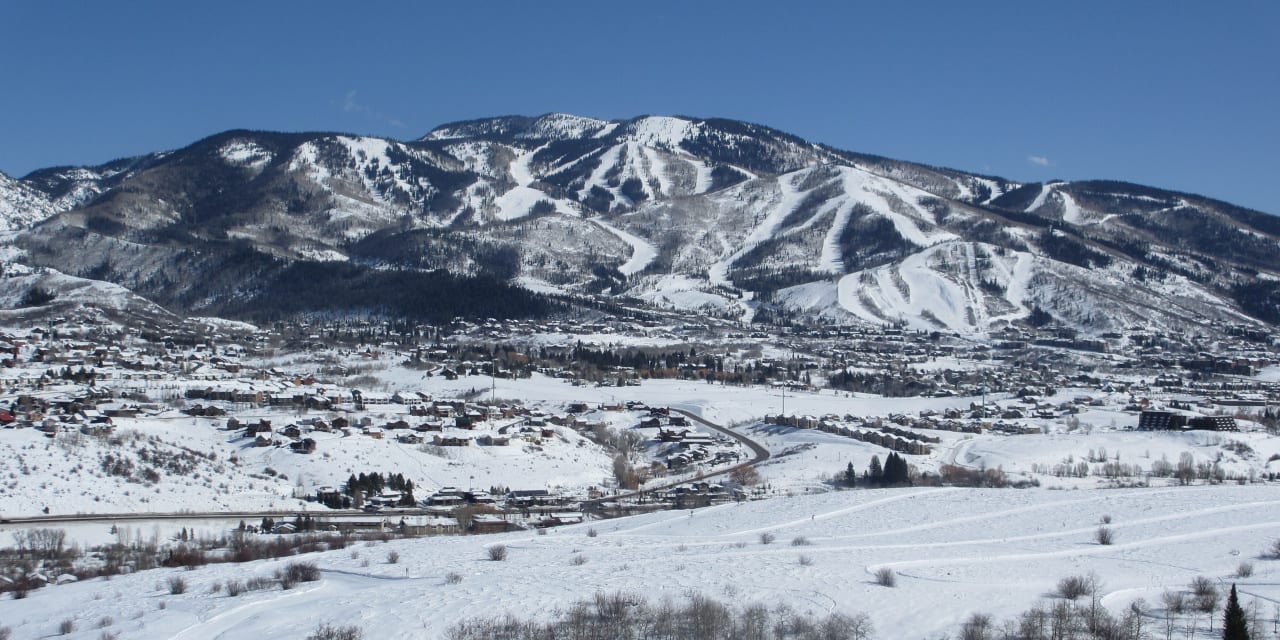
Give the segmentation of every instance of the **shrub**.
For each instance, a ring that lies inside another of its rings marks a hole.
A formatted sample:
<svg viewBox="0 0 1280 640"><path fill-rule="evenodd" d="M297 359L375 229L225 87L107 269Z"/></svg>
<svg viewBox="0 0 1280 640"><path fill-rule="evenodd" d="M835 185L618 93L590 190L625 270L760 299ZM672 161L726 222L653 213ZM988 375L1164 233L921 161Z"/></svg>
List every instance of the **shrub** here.
<svg viewBox="0 0 1280 640"><path fill-rule="evenodd" d="M19 306L23 308L42 306L56 299L56 294L37 285L28 290L23 297Z"/></svg>
<svg viewBox="0 0 1280 640"><path fill-rule="evenodd" d="M104 628L112 626L114 623L114 619L110 616L104 616L99 620L98 625L99 628Z"/></svg>
<svg viewBox="0 0 1280 640"><path fill-rule="evenodd" d="M1092 587L1090 577L1076 575L1063 578L1057 583L1057 592L1060 597L1069 600L1075 600L1084 595L1090 593Z"/></svg>
<svg viewBox="0 0 1280 640"><path fill-rule="evenodd" d="M504 545L499 544L487 548L487 558L492 561L504 561L507 557L507 549Z"/></svg>
<svg viewBox="0 0 1280 640"><path fill-rule="evenodd" d="M0 627L0 640L10 640L12 633L11 629L8 627Z"/></svg>
<svg viewBox="0 0 1280 640"><path fill-rule="evenodd" d="M984 640L990 636L989 632L993 626L993 621L991 616L987 614L973 613L962 625L959 640Z"/></svg>
<svg viewBox="0 0 1280 640"><path fill-rule="evenodd" d="M772 609L758 604L739 609L703 595L695 593L683 603L663 602L651 603L642 596L620 593L601 593L555 612L549 620L524 619L511 614L488 618L467 618L450 628L445 636L453 640L476 640L554 638L727 638L760 639L766 638L868 640L873 632L870 618L864 614L817 616L811 613L801 613L784 606Z"/></svg>
<svg viewBox="0 0 1280 640"><path fill-rule="evenodd" d="M463 579L462 575L455 572L450 572L445 575L444 580L445 584L452 585L459 584Z"/></svg>
<svg viewBox="0 0 1280 640"><path fill-rule="evenodd" d="M1252 576L1255 568L1251 562L1244 561L1239 564L1236 571L1236 577L1241 578L1247 578Z"/></svg>
<svg viewBox="0 0 1280 640"><path fill-rule="evenodd" d="M1189 586L1194 597L1200 598L1208 596L1217 596L1217 589L1212 580L1205 576L1196 576L1191 582Z"/></svg>
<svg viewBox="0 0 1280 640"><path fill-rule="evenodd" d="M593 538L598 536L598 532L593 526L592 528L588 528L586 535L589 537Z"/></svg>
<svg viewBox="0 0 1280 640"><path fill-rule="evenodd" d="M803 554L799 556L798 561L801 566L812 566L813 562L812 558Z"/></svg>
<svg viewBox="0 0 1280 640"><path fill-rule="evenodd" d="M585 556L579 554L572 557L571 563L575 566L579 566L584 564L588 561Z"/></svg>
<svg viewBox="0 0 1280 640"><path fill-rule="evenodd" d="M1216 589L1209 593L1198 596L1194 598L1192 603L1196 610L1202 613L1211 615L1217 610L1220 600L1220 596Z"/></svg>
<svg viewBox="0 0 1280 640"><path fill-rule="evenodd" d="M1113 544L1115 537L1114 530L1109 527L1101 526L1095 531L1095 540L1100 545L1109 545Z"/></svg>
<svg viewBox="0 0 1280 640"><path fill-rule="evenodd" d="M886 587L896 587L896 573L890 568L885 567L877 570L874 575L874 580L876 584Z"/></svg>
<svg viewBox="0 0 1280 640"><path fill-rule="evenodd" d="M1280 537L1272 542L1271 546L1264 552L1262 557L1266 559L1280 560Z"/></svg>
<svg viewBox="0 0 1280 640"><path fill-rule="evenodd" d="M770 532L762 532L759 537L760 543L766 545L770 544L776 540L776 536Z"/></svg>
<svg viewBox="0 0 1280 640"><path fill-rule="evenodd" d="M183 544L170 551L168 556L162 564L165 566L184 566L188 568L197 568L208 564L208 559L206 553L197 547Z"/></svg>
<svg viewBox="0 0 1280 640"><path fill-rule="evenodd" d="M295 583L300 582L307 582L318 581L320 578L320 571L317 565L312 562L290 562L284 569L282 573L282 579L287 579Z"/></svg>
<svg viewBox="0 0 1280 640"><path fill-rule="evenodd" d="M60 635L68 635L76 630L76 624L74 619L67 618L61 621L58 628Z"/></svg>
<svg viewBox="0 0 1280 640"><path fill-rule="evenodd" d="M1112 524L1112 516L1108 514L1102 516L1100 520L1102 524Z"/></svg>
<svg viewBox="0 0 1280 640"><path fill-rule="evenodd" d="M1184 592L1167 590L1161 596L1162 602L1165 607L1170 613L1180 615L1186 611L1187 605Z"/></svg>
<svg viewBox="0 0 1280 640"><path fill-rule="evenodd" d="M537 529L537 535L542 536L543 536L547 535L548 531L546 528L541 528Z"/></svg>
<svg viewBox="0 0 1280 640"><path fill-rule="evenodd" d="M359 627L351 626L339 627L327 623L323 623L316 628L311 634L307 636L306 640L362 640L363 636L363 632Z"/></svg>
<svg viewBox="0 0 1280 640"><path fill-rule="evenodd" d="M231 580L226 583L226 590L229 597L236 597L245 590L244 584L238 581Z"/></svg>
<svg viewBox="0 0 1280 640"><path fill-rule="evenodd" d="M399 552L392 550L387 555L387 562L390 564L397 564L400 558Z"/></svg>
<svg viewBox="0 0 1280 640"><path fill-rule="evenodd" d="M807 546L811 544L809 540L804 536L795 536L791 541L791 546Z"/></svg>
<svg viewBox="0 0 1280 640"><path fill-rule="evenodd" d="M171 576L168 580L168 586L170 594L177 595L185 593L187 586L185 579L181 576Z"/></svg>

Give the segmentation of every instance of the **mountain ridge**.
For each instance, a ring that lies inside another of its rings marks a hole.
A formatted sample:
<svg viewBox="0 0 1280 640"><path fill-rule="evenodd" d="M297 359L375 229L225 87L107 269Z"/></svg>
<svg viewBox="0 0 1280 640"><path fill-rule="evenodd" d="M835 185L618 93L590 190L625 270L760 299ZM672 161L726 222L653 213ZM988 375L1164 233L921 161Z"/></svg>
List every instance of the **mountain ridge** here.
<svg viewBox="0 0 1280 640"><path fill-rule="evenodd" d="M505 116L446 123L411 141L329 132L280 133L235 129L208 136L180 149L119 160L96 167L41 169L15 181L0 202L30 215L11 223L22 262L116 283L182 313L244 313L260 304L268 309L281 277L297 263L331 264L330 270L405 271L413 279L446 272L456 278L487 278L566 296L641 299L652 305L740 319L900 322L918 328L986 334L1041 312L1090 334L1139 325L1210 328L1225 323L1280 320L1280 218L1206 197L1110 180L1024 183L827 147L762 125L718 118L650 116L608 121L554 112L540 116ZM338 300L299 313L342 311Z"/></svg>

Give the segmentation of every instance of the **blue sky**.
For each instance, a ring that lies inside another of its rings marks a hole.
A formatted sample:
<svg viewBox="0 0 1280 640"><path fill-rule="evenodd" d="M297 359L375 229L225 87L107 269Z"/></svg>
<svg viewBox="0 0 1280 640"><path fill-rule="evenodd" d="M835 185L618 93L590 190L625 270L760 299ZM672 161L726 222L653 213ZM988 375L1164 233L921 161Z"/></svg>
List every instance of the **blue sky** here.
<svg viewBox="0 0 1280 640"><path fill-rule="evenodd" d="M611 119L652 113L729 117L756 122L836 147L1028 181L1107 178L1199 193L1280 215L1280 36L1280 2L760 2L516 2L432 3L376 2L79 2L0 0L0 170L17 177L45 165L86 164L180 146L230 128L339 131L412 139L449 120L558 111Z"/></svg>

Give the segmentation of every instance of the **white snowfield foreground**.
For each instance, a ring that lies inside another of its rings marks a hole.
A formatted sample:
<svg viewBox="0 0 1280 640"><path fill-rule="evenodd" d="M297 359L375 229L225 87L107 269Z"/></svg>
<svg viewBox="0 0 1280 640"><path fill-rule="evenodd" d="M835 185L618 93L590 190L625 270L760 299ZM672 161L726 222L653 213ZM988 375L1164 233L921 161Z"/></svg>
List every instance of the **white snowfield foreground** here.
<svg viewBox="0 0 1280 640"><path fill-rule="evenodd" d="M368 638L443 638L451 626L467 617L500 615L543 616L599 592L626 591L680 603L697 593L737 606L762 602L823 616L831 612L868 613L878 638L923 638L955 633L972 612L990 613L998 623L1053 595L1060 578L1093 573L1101 585L1101 605L1118 614L1139 598L1146 601L1148 630L1164 624L1160 598L1165 589L1184 590L1194 577L1204 575L1225 589L1237 582L1246 608L1256 599L1268 620L1280 592L1280 562L1258 557L1280 533L1280 487L1222 485L1142 489L1045 490L926 488L846 491L719 506L692 512L666 512L555 529L544 535L526 532L490 536L446 537L376 543L304 557L322 569L320 581L231 596L213 585L272 574L289 560L208 566L194 570L165 569L40 589L24 600L0 599L0 619L16 640L54 636L64 621L73 620L78 638L99 638L99 626L128 638L304 638L322 623L359 626ZM1094 535L1104 517L1110 517L1114 544L1098 545ZM886 567L897 574L897 587L877 586L873 574ZM186 579L186 593L172 596L166 584L173 574ZM500 543L508 549L506 561L490 561L485 549ZM1254 563L1253 577L1233 578L1241 562ZM1198 637L1207 637L1207 620L1200 614ZM386 560L393 550L400 555L397 564ZM766 532L776 540L762 545Z"/></svg>

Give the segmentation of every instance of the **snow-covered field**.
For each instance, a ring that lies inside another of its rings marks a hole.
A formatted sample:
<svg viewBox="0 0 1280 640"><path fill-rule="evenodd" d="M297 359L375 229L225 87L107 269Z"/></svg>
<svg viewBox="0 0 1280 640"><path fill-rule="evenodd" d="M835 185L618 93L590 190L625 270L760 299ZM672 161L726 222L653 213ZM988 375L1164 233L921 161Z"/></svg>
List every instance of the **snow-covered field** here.
<svg viewBox="0 0 1280 640"><path fill-rule="evenodd" d="M476 391L554 413L571 403L612 404L630 400L682 409L735 429L764 445L774 456L759 468L767 499L687 511L667 511L533 532L391 541L305 556L322 570L320 581L227 595L227 581L270 576L287 561L218 565L189 570L162 569L39 589L23 600L0 599L0 623L17 639L49 637L72 625L68 638L304 638L322 622L360 626L368 638L440 638L461 619L510 613L544 618L598 592L626 591L680 603L699 593L734 605L783 605L816 615L867 613L879 638L931 638L955 634L967 615L980 611L1002 621L1049 599L1062 577L1096 575L1103 605L1119 614L1141 598L1150 628L1164 624L1161 596L1203 574L1224 588L1238 582L1246 605L1256 600L1265 616L1280 599L1280 562L1259 557L1280 534L1280 485L1263 483L1178 486L1170 478L1150 478L1150 488L1110 488L1107 479L1060 477L1051 470L1085 460L1119 462L1149 470L1155 461L1217 463L1228 473L1260 477L1280 470L1280 440L1245 422L1241 433L1150 433L1128 430L1137 420L1100 392L1063 388L1051 403L1093 393L1106 402L1069 418L1026 420L1047 433L1017 436L920 430L941 440L928 455L906 456L921 471L935 471L945 464L1003 470L1011 477L1040 483L1035 489L920 488L836 490L829 480L851 464L861 472L882 447L819 431L766 425L762 417L775 413L870 418L968 407L982 398L884 398L832 392L786 392L684 381L646 381L639 387L578 386L545 375L516 381L468 375L452 380L384 363L373 370L375 391L422 390L444 399ZM611 454L567 427L538 447L468 447L441 453L358 434L316 434L320 448L310 457L274 447L252 447L244 437L218 429L223 420L192 418L170 410L156 417L121 419L117 434L136 433L129 445L192 452L193 471L167 474L154 486L94 472L112 445L96 438L48 439L30 429L0 431L0 473L4 515L92 512L318 508L293 497L362 471L403 472L425 495L441 486L581 489L609 477ZM233 524L213 521L136 525L136 536L166 538L180 525L207 535ZM638 414L595 410L583 416L621 430L633 427ZM84 545L105 542L106 525L68 526L69 538ZM282 425L303 415L260 409L238 414L242 421L263 417ZM377 421L393 419L408 409L390 404L370 411ZM896 587L877 586L874 574L885 568L897 575ZM487 560L486 549L505 544L510 556L503 563ZM186 593L171 595L167 580L178 574L188 583ZM1115 544L1098 544L1095 533L1106 521ZM1178 617L1178 637L1187 637L1192 616ZM1234 578L1242 562L1253 563L1253 576ZM1017 399L993 395L986 399L1011 406ZM1196 637L1209 638L1201 615Z"/></svg>
<svg viewBox="0 0 1280 640"><path fill-rule="evenodd" d="M1256 558L1280 532L1280 486L1203 486L1137 490L983 490L944 488L847 491L718 506L691 512L664 512L555 529L544 535L523 532L499 535L402 540L307 556L323 570L320 581L232 596L214 588L229 581L270 575L286 561L210 566L190 571L165 569L40 589L24 600L0 600L0 618L17 639L49 637L68 619L78 628L68 638L98 638L102 629L129 638L303 638L321 622L360 626L368 638L439 638L460 619L509 613L540 618L596 592L624 591L681 603L697 593L735 604L788 605L801 612L865 612L873 620L876 638L924 638L956 633L960 621L976 611L1006 619L1053 595L1060 578L1094 573L1101 584L1101 604L1118 613L1140 598L1147 604L1149 629L1164 623L1159 603L1165 589L1180 590L1201 574L1224 586L1237 582L1246 606L1256 598L1267 616L1280 594L1280 562ZM1093 535L1103 517L1111 517L1114 545L1096 544ZM877 586L872 574L885 567L896 573L897 587ZM487 560L487 547L505 544L509 556L503 563ZM171 595L166 580L179 574L188 584L185 594ZM1242 560L1255 564L1252 578L1232 578ZM392 550L400 555L397 564L387 562ZM774 536L772 544L761 543L765 532Z"/></svg>

